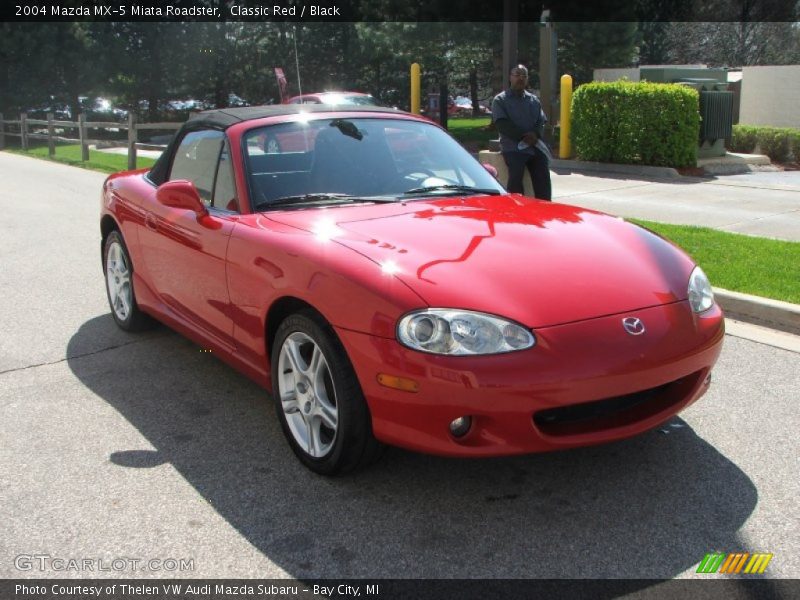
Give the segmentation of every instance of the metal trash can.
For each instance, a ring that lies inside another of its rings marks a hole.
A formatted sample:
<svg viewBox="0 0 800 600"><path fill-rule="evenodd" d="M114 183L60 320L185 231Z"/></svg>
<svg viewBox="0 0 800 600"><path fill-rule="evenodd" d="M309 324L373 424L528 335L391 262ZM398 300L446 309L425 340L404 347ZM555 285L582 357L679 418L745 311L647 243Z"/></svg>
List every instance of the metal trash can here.
<svg viewBox="0 0 800 600"><path fill-rule="evenodd" d="M641 79L652 82L669 83L677 83L693 87L699 92L699 110L701 119L699 141L698 158L708 158L726 155L725 140L732 137L734 93L728 90L726 69L687 68L641 68Z"/></svg>

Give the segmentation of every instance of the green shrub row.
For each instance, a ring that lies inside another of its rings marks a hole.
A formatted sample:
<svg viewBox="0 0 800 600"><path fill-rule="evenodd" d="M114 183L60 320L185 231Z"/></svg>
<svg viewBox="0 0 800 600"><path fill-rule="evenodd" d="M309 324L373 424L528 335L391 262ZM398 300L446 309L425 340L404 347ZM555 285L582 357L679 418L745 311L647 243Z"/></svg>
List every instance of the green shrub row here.
<svg viewBox="0 0 800 600"><path fill-rule="evenodd" d="M597 82L582 85L574 92L572 108L572 141L578 158L592 161L677 167L696 166L700 121L698 91L681 85L620 81L611 83Z"/></svg>
<svg viewBox="0 0 800 600"><path fill-rule="evenodd" d="M800 129L739 125L734 125L731 143L729 149L734 152L753 153L758 146L760 152L767 155L773 162L787 162L793 156L795 160L800 160Z"/></svg>

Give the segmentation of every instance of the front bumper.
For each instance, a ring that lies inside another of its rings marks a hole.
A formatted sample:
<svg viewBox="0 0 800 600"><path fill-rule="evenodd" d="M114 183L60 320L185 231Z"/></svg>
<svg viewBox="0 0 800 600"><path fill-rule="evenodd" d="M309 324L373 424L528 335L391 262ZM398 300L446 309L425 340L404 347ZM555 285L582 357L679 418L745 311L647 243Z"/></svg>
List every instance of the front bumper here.
<svg viewBox="0 0 800 600"><path fill-rule="evenodd" d="M717 305L697 316L686 301L535 330L537 344L529 350L499 355L450 357L432 355L410 350L394 340L337 329L356 371L371 412L374 435L383 442L421 452L452 456L496 456L547 451L600 443L630 437L659 425L699 398L707 389L711 370L720 353L725 328L722 312ZM419 387L416 393L400 391L378 384L379 373L415 380ZM468 414L474 424L466 435L457 439L448 430L451 420ZM630 336L622 327L622 317L637 316L645 323L645 334Z"/></svg>

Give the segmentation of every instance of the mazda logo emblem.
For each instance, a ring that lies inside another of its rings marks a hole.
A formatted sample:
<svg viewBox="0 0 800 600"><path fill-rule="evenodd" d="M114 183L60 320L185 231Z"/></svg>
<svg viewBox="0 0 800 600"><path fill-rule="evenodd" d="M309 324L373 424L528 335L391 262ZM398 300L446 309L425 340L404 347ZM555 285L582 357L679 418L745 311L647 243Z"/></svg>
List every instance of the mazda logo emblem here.
<svg viewBox="0 0 800 600"><path fill-rule="evenodd" d="M645 327L643 322L639 318L635 317L628 317L621 320L624 328L628 334L636 336L645 333Z"/></svg>

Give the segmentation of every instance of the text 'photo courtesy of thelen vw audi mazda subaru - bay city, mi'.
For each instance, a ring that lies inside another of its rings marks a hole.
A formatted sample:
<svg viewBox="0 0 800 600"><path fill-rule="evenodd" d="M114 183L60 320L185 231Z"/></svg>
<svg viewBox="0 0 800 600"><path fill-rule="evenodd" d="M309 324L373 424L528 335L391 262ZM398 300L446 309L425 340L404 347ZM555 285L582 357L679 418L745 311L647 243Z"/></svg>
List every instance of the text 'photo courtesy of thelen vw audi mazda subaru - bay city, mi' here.
<svg viewBox="0 0 800 600"><path fill-rule="evenodd" d="M374 461L386 444L443 456L486 457L564 449L627 438L659 425L699 398L707 389L724 334L724 319L705 274L681 249L644 228L595 211L507 193L496 179L448 134L431 121L389 108L369 106L282 105L214 110L196 114L180 130L153 168L110 175L101 192L102 259L112 316L123 330L142 330L157 320L178 331L271 391L282 429L296 456L319 474L345 473Z"/></svg>

